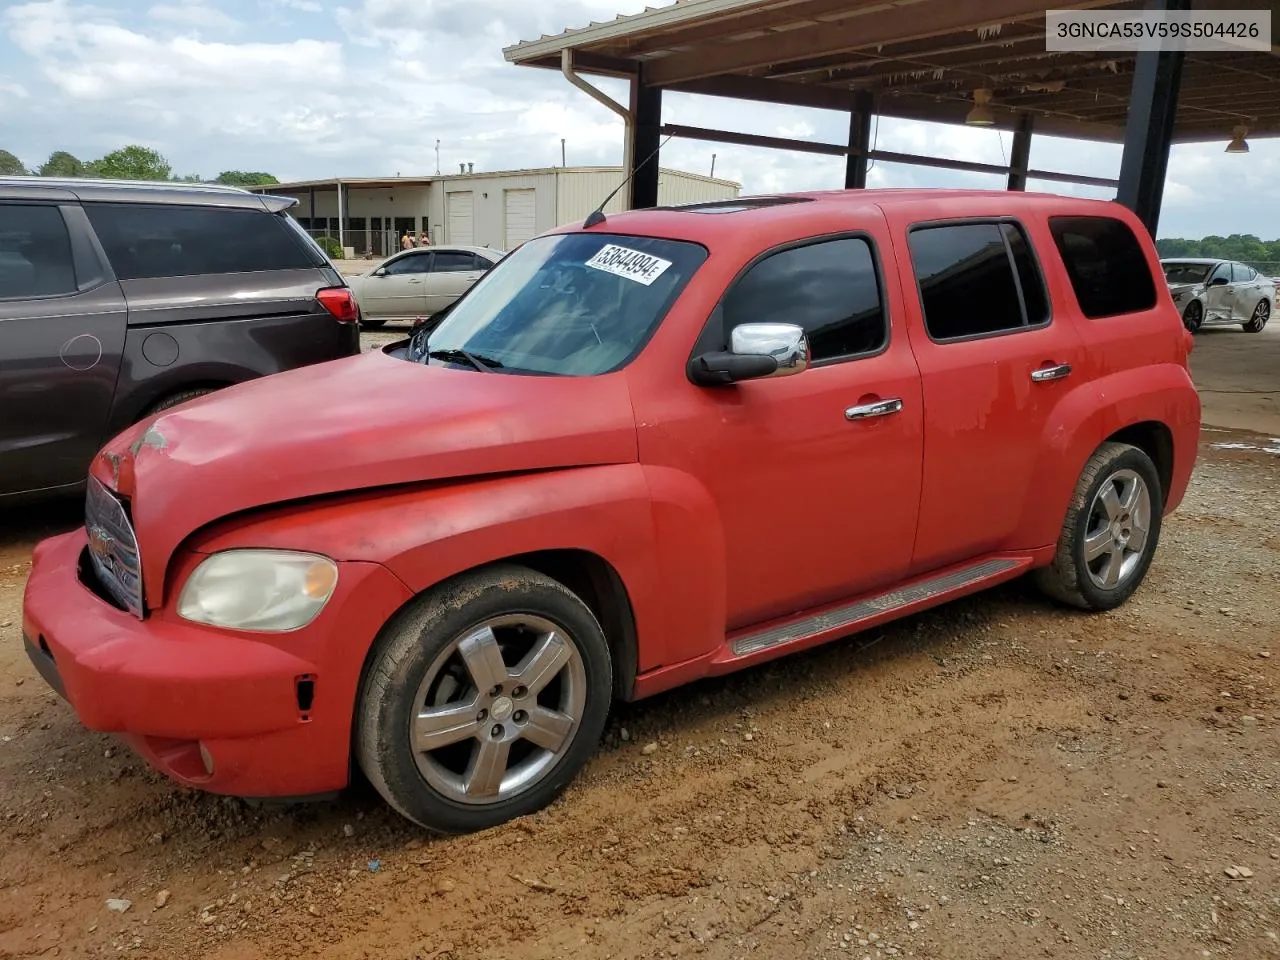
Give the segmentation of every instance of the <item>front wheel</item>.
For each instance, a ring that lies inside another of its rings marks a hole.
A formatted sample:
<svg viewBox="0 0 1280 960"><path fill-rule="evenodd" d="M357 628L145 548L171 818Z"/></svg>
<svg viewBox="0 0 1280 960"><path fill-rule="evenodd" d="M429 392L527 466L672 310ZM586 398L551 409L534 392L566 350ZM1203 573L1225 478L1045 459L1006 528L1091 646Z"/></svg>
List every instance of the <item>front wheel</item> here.
<svg viewBox="0 0 1280 960"><path fill-rule="evenodd" d="M1127 444L1106 442L1094 454L1080 476L1063 525L1053 563L1036 574L1037 583L1051 598L1076 607L1094 611L1110 610L1126 602L1145 578L1158 543L1162 524L1163 493L1155 466L1145 451Z"/></svg>
<svg viewBox="0 0 1280 960"><path fill-rule="evenodd" d="M1193 334L1199 331L1203 323L1204 314L1203 306L1199 301L1193 300L1186 308L1183 314L1183 322L1186 329Z"/></svg>
<svg viewBox="0 0 1280 960"><path fill-rule="evenodd" d="M447 583L421 596L390 624L371 655L357 708L355 750L362 770L386 801L408 819L438 833L462 833L485 829L544 808L564 790L598 745L611 703L612 670L607 642L591 609L560 583L524 567L503 565Z"/></svg>
<svg viewBox="0 0 1280 960"><path fill-rule="evenodd" d="M1244 331L1252 333L1259 333L1263 331L1269 319L1269 315L1271 311L1271 305L1268 299L1264 298L1259 301L1254 310L1249 321L1244 324Z"/></svg>

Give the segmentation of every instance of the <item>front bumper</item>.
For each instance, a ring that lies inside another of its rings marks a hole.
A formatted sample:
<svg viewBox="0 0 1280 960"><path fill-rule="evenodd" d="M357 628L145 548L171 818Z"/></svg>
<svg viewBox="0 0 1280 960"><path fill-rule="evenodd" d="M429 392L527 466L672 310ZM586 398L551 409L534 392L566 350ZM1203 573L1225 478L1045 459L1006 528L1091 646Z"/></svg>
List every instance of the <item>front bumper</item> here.
<svg viewBox="0 0 1280 960"><path fill-rule="evenodd" d="M351 719L363 656L381 624L409 593L384 567L366 563L341 565L340 588L319 618L302 631L266 637L201 627L156 610L143 621L104 602L83 583L78 573L87 538L80 531L43 541L36 549L24 599L23 636L28 655L45 680L71 704L83 724L91 730L121 734L153 766L180 782L215 792L257 797L311 795L341 789L348 781Z"/></svg>

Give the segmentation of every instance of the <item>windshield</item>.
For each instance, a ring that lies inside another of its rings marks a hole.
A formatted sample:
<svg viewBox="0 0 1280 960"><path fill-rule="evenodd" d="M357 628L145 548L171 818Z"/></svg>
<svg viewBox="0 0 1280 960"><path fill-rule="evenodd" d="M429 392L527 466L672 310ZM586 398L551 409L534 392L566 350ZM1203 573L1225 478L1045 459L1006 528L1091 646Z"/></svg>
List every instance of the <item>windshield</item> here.
<svg viewBox="0 0 1280 960"><path fill-rule="evenodd" d="M1181 284L1196 284L1204 282L1213 265L1202 263L1164 263L1163 267L1167 283L1172 285Z"/></svg>
<svg viewBox="0 0 1280 960"><path fill-rule="evenodd" d="M535 238L507 256L452 308L436 328L413 345L412 358L424 362L438 362L501 373L589 376L613 371L631 360L647 341L690 278L707 257L707 249L691 242L590 233L578 233Z"/></svg>

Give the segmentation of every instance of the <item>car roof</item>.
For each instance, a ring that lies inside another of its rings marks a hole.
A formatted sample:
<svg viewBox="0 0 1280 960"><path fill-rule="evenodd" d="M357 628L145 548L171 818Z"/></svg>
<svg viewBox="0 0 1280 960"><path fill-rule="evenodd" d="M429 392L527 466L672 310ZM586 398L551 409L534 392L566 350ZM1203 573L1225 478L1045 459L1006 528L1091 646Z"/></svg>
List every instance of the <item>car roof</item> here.
<svg viewBox="0 0 1280 960"><path fill-rule="evenodd" d="M388 259L415 252L438 251L472 252L493 257L501 257L505 251L479 245L455 244L433 244L426 247L412 247L392 253Z"/></svg>
<svg viewBox="0 0 1280 960"><path fill-rule="evenodd" d="M880 220L891 210L906 214L916 222L1031 214L1067 217L1092 216L1119 219L1135 230L1144 229L1134 213L1116 202L1025 191L958 189L952 188L870 188L753 195L724 200L631 210L607 215L604 221L589 229L582 220L564 224L549 233L593 231L686 240L699 243L722 242L727 234L755 233L758 229L777 235L807 231L811 221L835 221L863 215Z"/></svg>
<svg viewBox="0 0 1280 960"><path fill-rule="evenodd" d="M100 178L71 178L28 176L0 176L0 198L193 204L228 206L279 212L298 204L298 198L251 193L243 188L219 184L172 181L146 181Z"/></svg>

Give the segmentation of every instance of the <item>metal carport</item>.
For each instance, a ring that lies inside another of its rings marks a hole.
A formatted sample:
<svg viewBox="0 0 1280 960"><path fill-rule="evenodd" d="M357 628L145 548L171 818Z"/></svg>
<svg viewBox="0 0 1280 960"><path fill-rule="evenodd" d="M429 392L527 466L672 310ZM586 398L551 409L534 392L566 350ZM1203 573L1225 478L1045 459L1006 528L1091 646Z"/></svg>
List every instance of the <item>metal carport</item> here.
<svg viewBox="0 0 1280 960"><path fill-rule="evenodd" d="M1024 189L1028 178L1116 186L1118 200L1135 210L1155 233L1171 143L1280 135L1280 58L1271 52L1047 52L1046 10L1135 10L1144 4L1070 0L1051 5L1010 0L679 0L675 4L512 45L503 52L510 63L556 69L625 118L627 169L657 153L663 135L847 156L845 187L864 187L869 159L1006 174L1009 189ZM662 122L662 97L667 90L849 112L850 124L847 143L822 143L677 126ZM872 115L962 124L976 106L988 106L993 126L1015 133L1008 167L874 150L869 137ZM1119 180L1028 168L1032 132L1124 143ZM629 190L631 207L657 205L657 156L639 168ZM617 104L584 79L584 75L613 76L630 81L630 103ZM1157 0L1145 7L1166 10L1237 9L1258 3Z"/></svg>

